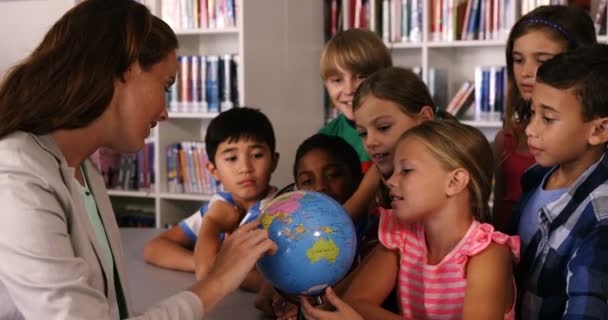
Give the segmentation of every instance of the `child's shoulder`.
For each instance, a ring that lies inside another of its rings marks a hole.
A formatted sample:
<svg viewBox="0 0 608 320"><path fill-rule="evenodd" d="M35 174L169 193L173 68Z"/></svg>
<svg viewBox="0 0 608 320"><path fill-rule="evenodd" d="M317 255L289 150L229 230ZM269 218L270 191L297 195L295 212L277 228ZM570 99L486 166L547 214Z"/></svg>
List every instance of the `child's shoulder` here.
<svg viewBox="0 0 608 320"><path fill-rule="evenodd" d="M470 230L465 237L466 237L461 248L461 253L470 257L481 255L485 256L506 255L515 261L519 261L520 253L520 241L519 236L510 236L498 231L496 231L492 225L475 221Z"/></svg>

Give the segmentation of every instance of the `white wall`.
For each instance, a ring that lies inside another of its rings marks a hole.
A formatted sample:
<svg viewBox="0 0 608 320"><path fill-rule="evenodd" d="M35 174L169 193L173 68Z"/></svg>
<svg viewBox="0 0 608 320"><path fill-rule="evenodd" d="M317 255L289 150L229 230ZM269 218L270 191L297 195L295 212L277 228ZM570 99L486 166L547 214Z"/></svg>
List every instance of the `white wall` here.
<svg viewBox="0 0 608 320"><path fill-rule="evenodd" d="M74 0L0 0L0 76L4 75L6 70L22 59L37 46L46 32L58 18L70 8L74 4Z"/></svg>

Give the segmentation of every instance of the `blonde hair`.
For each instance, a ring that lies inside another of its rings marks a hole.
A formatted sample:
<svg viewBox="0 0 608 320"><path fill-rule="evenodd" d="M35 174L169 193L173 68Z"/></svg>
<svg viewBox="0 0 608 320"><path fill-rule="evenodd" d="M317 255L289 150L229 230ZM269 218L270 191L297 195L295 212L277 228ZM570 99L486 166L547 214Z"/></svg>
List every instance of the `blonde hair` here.
<svg viewBox="0 0 608 320"><path fill-rule="evenodd" d="M490 145L484 135L476 128L454 121L438 120L440 121L427 121L405 132L400 139L399 143L409 137L415 137L424 144L431 153L447 170L464 169L470 174L470 180L467 187L470 193L471 209L474 216L481 222L487 222L491 221L488 202L493 175L493 157Z"/></svg>
<svg viewBox="0 0 608 320"><path fill-rule="evenodd" d="M380 69L392 66L392 57L389 50L381 39L376 34L371 31L363 29L349 29L335 35L326 45L321 53L320 66L320 72L321 76L324 81L329 77L339 72L339 68L343 68L356 73L366 76L370 75Z"/></svg>

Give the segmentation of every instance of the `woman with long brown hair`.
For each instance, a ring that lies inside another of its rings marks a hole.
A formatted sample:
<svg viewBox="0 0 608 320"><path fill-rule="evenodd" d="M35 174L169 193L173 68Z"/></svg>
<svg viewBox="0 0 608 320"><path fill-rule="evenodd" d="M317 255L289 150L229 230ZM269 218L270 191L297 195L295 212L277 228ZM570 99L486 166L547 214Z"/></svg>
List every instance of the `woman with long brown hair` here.
<svg viewBox="0 0 608 320"><path fill-rule="evenodd" d="M0 278L0 296L9 297L1 303L0 318L55 319L123 319L132 316L118 228L102 178L86 159L98 148L107 147L120 152L134 152L142 148L151 128L167 118L164 92L175 82L177 38L171 29L142 5L132 0L85 0L69 11L53 25L37 48L25 59L8 72L0 87L0 196L3 207L0 213ZM209 275L188 290L167 299L138 318L143 319L200 319L226 295L236 289L261 255L275 247L264 230L256 229L256 223L238 229L224 244Z"/></svg>

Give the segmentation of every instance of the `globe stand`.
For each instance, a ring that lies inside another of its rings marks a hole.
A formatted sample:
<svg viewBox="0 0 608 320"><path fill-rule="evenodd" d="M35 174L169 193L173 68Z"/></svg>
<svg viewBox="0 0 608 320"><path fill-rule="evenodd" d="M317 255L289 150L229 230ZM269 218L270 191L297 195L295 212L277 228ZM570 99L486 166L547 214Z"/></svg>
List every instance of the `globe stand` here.
<svg viewBox="0 0 608 320"><path fill-rule="evenodd" d="M310 298L314 299L312 304L315 306L322 305L323 303L322 296L320 295L318 295ZM298 309L297 316L297 320L305 320L302 309L302 304L300 303L298 303Z"/></svg>
<svg viewBox="0 0 608 320"><path fill-rule="evenodd" d="M275 290L288 301L292 302L298 306L297 314L297 318L298 320L303 319L305 319L303 314L302 307L302 306L299 299L298 299L297 295L291 294L286 293L275 287L274 288ZM308 297L313 300L311 303L314 306L318 306L323 304L322 294L314 296Z"/></svg>

